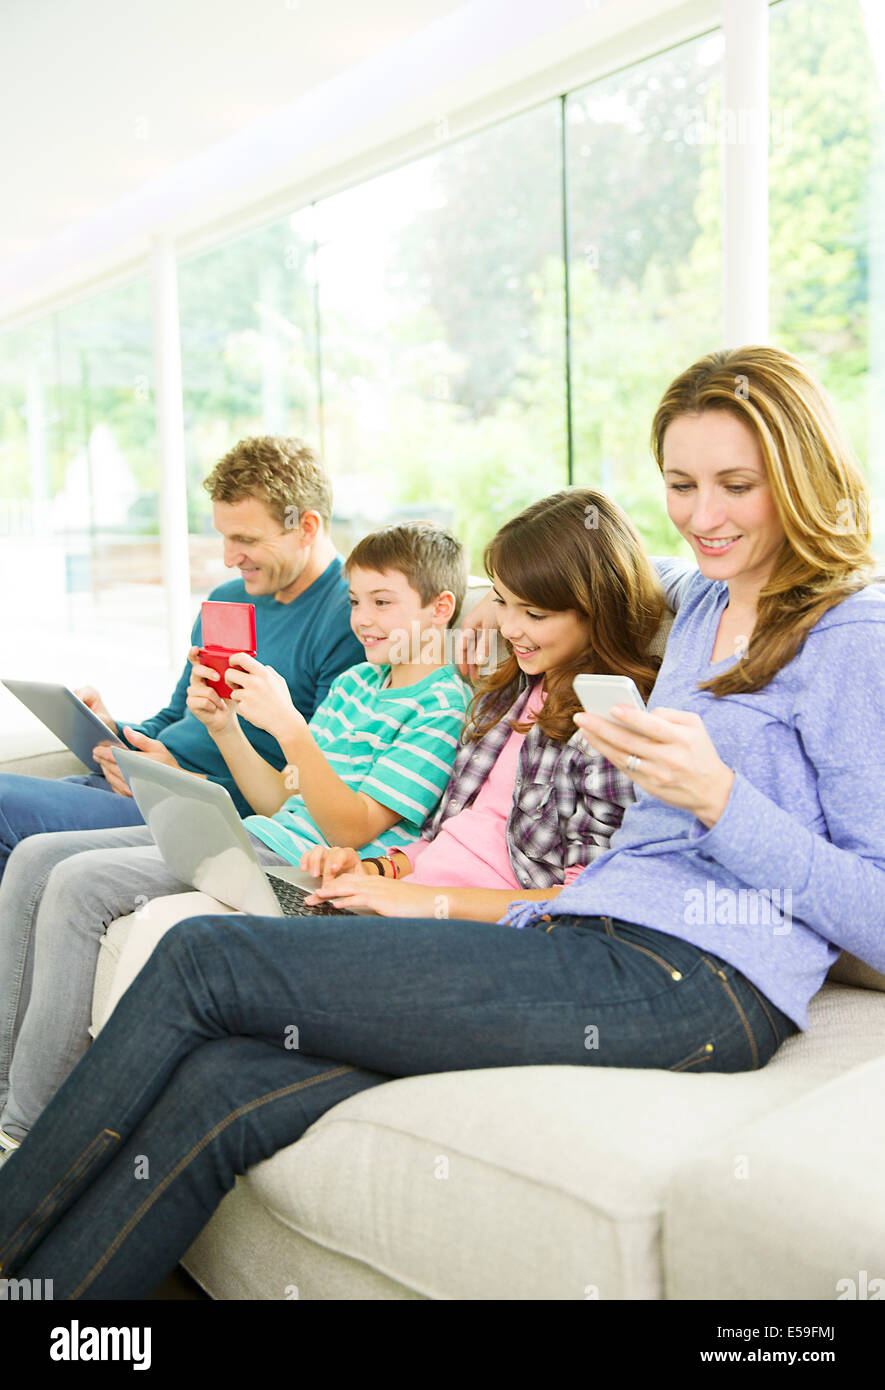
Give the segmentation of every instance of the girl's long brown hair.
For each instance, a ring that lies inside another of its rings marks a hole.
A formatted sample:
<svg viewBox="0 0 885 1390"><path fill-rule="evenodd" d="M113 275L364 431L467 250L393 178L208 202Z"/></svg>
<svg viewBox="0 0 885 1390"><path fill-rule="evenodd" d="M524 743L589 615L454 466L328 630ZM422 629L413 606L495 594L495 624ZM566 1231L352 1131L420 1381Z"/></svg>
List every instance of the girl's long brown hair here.
<svg viewBox="0 0 885 1390"><path fill-rule="evenodd" d="M667 611L657 575L645 552L640 537L622 509L603 494L587 489L571 488L533 503L499 530L484 552L484 565L489 578L497 578L523 602L546 612L572 611L589 623L590 639L585 649L567 665L546 673L547 698L536 722L548 737L565 743L576 731L572 716L582 708L571 683L578 672L632 676L644 698L648 698L661 661L648 650ZM464 742L476 741L498 722L517 696L521 672L513 652L479 684L468 711ZM531 725L511 722L514 728L524 733Z"/></svg>
<svg viewBox="0 0 885 1390"><path fill-rule="evenodd" d="M824 388L802 363L789 353L763 345L711 353L683 372L667 389L653 419L651 449L662 473L665 430L677 417L714 410L727 411L752 430L760 449L768 483L785 535L783 546L757 602L757 617L746 655L726 672L699 686L717 696L762 690L795 655L811 628L826 611L867 584L873 567L867 486L850 446L841 430Z"/></svg>

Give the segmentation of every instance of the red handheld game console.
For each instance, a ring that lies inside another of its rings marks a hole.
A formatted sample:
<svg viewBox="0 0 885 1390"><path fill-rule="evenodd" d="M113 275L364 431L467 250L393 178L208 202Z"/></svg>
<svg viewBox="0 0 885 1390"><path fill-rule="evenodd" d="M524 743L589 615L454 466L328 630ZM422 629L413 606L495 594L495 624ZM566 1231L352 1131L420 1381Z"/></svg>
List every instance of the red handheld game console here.
<svg viewBox="0 0 885 1390"><path fill-rule="evenodd" d="M231 689L224 680L224 674L230 664L230 657L241 651L253 656L257 656L255 610L252 604L207 601L201 605L201 628L203 644L199 652L200 662L216 671L219 679L211 685L223 699L231 697Z"/></svg>

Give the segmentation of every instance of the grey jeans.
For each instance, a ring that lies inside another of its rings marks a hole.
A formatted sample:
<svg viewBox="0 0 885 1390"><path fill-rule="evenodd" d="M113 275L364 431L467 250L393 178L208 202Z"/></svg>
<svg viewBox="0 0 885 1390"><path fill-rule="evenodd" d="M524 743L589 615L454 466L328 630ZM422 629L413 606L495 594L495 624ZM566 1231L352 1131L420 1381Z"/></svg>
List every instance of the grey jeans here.
<svg viewBox="0 0 885 1390"><path fill-rule="evenodd" d="M95 972L103 933L112 922L135 911L152 899L190 890L166 866L145 825L34 835L20 842L10 855L0 888L0 1125L14 1139L22 1140L87 1049ZM268 866L288 862L251 836L258 860Z"/></svg>

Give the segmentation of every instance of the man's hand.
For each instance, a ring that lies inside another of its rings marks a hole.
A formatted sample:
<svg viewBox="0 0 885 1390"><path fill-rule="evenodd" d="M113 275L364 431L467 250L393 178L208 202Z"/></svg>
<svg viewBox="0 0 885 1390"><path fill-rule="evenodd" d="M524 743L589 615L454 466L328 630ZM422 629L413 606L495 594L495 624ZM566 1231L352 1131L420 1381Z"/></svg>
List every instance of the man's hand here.
<svg viewBox="0 0 885 1390"><path fill-rule="evenodd" d="M117 794L131 797L132 794L117 763L113 745L102 744L93 749L93 754L113 791ZM162 743L126 726L123 731L128 741L139 751L153 760L175 768L181 767L175 758Z"/></svg>
<svg viewBox="0 0 885 1390"><path fill-rule="evenodd" d="M475 683L480 679L480 669L496 651L498 624L497 609L490 589L486 596L466 617L462 618L454 647L454 657L459 670L463 676Z"/></svg>
<svg viewBox="0 0 885 1390"><path fill-rule="evenodd" d="M710 829L719 820L729 799L735 775L721 760L700 716L696 713L659 707L652 711L640 711L626 705L614 705L610 712L620 723L592 714L579 712L574 718L588 743L649 793L668 804L688 810ZM639 759L638 766L626 767L627 761L632 754Z"/></svg>
<svg viewBox="0 0 885 1390"><path fill-rule="evenodd" d="M269 732L281 746L296 740L307 727L304 716L294 707L289 689L284 678L272 668L246 653L238 653L231 657L231 665L225 673L225 679L232 692L232 700L238 714L254 725Z"/></svg>
<svg viewBox="0 0 885 1390"><path fill-rule="evenodd" d="M119 729L103 702L99 693L95 688L87 686L76 689L73 693L95 714L104 722L113 734L119 736Z"/></svg>

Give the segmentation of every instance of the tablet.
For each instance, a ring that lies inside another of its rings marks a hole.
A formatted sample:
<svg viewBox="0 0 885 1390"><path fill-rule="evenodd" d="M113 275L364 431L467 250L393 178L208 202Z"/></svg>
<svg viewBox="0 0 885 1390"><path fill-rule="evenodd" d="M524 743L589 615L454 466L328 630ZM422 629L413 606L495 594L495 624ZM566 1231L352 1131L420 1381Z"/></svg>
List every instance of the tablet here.
<svg viewBox="0 0 885 1390"><path fill-rule="evenodd" d="M117 736L68 688L55 684L5 679L1 682L14 695L71 751L93 772L101 773L102 769L93 758L92 749L101 742L107 742L115 746L126 747L125 742Z"/></svg>

